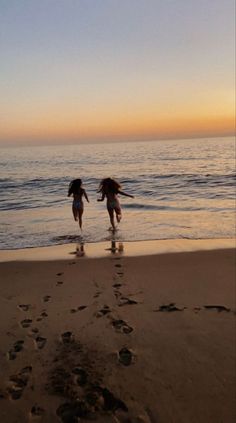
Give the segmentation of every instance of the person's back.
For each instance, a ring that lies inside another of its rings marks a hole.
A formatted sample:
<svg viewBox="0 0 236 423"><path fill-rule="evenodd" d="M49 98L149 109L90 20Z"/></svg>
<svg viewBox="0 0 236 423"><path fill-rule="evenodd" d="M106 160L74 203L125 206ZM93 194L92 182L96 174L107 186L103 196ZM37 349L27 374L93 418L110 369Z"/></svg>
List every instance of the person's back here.
<svg viewBox="0 0 236 423"><path fill-rule="evenodd" d="M88 203L89 202L88 197L84 188L82 188L82 180L80 179L76 179L71 182L69 186L68 192L68 196L69 198L72 194L73 198L72 209L75 221L79 221L79 225L82 230L82 215L84 210L83 197L83 195L86 199Z"/></svg>
<svg viewBox="0 0 236 423"><path fill-rule="evenodd" d="M74 200L83 202L84 189L83 188L79 188L79 189L74 190L72 193Z"/></svg>
<svg viewBox="0 0 236 423"><path fill-rule="evenodd" d="M114 187L107 185L108 186L104 187L104 193L106 197L108 202L111 201L118 200L118 195L117 197L118 192L119 191L114 188Z"/></svg>

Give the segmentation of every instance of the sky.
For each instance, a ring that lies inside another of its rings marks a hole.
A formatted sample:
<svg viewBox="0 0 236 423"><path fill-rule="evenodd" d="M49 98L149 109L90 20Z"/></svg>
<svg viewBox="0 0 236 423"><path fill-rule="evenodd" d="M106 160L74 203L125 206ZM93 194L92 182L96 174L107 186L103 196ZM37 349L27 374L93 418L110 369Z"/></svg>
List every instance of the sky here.
<svg viewBox="0 0 236 423"><path fill-rule="evenodd" d="M235 91L234 0L39 0L0 0L0 96L0 145L43 144L60 144L95 141L146 140L232 135L234 131L234 113Z"/></svg>

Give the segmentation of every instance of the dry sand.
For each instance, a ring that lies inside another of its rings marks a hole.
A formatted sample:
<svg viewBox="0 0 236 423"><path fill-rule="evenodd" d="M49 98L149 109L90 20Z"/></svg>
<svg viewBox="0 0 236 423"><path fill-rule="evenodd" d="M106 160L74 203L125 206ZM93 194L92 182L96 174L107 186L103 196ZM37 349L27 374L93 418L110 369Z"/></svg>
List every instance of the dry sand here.
<svg viewBox="0 0 236 423"><path fill-rule="evenodd" d="M129 257L117 252L101 258L89 258L71 255L68 260L29 261L6 261L1 263L0 306L1 313L0 328L1 334L0 357L1 378L0 383L0 423L48 422L72 422L94 420L101 423L111 422L156 423L232 423L236 421L235 392L235 255L234 249L220 249L215 250L157 254Z"/></svg>

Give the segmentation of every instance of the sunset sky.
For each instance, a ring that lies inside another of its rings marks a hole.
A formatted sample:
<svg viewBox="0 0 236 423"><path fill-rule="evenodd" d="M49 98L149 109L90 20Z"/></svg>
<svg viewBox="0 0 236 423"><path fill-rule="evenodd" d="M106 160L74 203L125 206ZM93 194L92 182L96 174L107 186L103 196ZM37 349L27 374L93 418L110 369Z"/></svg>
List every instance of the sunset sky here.
<svg viewBox="0 0 236 423"><path fill-rule="evenodd" d="M234 30L234 0L39 0L0 0L0 35L1 67L0 90L1 94L0 115L0 145L68 143L90 141L137 140L205 136L232 135L234 130Z"/></svg>

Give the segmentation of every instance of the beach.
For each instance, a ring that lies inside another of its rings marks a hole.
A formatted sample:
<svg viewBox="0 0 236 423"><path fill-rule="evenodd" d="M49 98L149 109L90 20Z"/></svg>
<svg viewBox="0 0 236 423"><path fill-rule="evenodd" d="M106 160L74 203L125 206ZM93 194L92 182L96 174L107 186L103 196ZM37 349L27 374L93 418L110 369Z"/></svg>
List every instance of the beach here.
<svg viewBox="0 0 236 423"><path fill-rule="evenodd" d="M84 244L0 252L1 282L0 288L1 328L0 363L1 370L0 393L0 421L10 423L22 423L32 421L51 422L72 422L94 420L100 423L112 422L153 423L207 423L234 422L236 417L235 391L235 243L233 239L200 241L178 240L112 244L107 242L94 245Z"/></svg>
<svg viewBox="0 0 236 423"><path fill-rule="evenodd" d="M235 133L235 13L233 1L54 1L14 1L1 1L1 66L0 180L0 423L236 423L236 330Z"/></svg>

